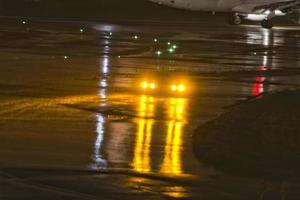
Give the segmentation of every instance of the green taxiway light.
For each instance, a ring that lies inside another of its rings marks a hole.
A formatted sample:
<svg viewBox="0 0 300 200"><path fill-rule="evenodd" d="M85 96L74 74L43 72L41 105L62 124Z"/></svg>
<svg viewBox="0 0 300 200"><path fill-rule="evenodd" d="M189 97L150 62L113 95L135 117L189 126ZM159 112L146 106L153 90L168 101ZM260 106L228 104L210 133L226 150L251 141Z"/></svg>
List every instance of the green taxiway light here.
<svg viewBox="0 0 300 200"><path fill-rule="evenodd" d="M177 49L178 48L177 45L173 45L172 47L173 49Z"/></svg>
<svg viewBox="0 0 300 200"><path fill-rule="evenodd" d="M171 48L168 49L169 53L174 53L175 49Z"/></svg>

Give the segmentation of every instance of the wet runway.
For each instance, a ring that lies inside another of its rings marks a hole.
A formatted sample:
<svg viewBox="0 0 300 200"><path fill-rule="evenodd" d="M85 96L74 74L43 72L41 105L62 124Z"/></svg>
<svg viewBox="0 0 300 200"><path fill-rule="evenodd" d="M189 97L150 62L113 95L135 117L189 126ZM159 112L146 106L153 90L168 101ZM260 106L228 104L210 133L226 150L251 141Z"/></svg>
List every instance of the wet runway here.
<svg viewBox="0 0 300 200"><path fill-rule="evenodd" d="M217 170L197 160L193 152L192 141L193 132L198 126L215 118L239 104L258 98L262 98L267 93L300 87L300 42L299 37L300 29L279 27L272 30L264 30L257 26L250 26L233 27L225 25L204 23L162 23L154 21L144 24L137 22L129 22L125 24L43 21L35 19L3 18L1 22L0 35L0 158L0 199L46 199L167 199L172 198L199 199L279 199L286 195L286 199L295 199L300 196L298 184L242 177L233 177Z"/></svg>

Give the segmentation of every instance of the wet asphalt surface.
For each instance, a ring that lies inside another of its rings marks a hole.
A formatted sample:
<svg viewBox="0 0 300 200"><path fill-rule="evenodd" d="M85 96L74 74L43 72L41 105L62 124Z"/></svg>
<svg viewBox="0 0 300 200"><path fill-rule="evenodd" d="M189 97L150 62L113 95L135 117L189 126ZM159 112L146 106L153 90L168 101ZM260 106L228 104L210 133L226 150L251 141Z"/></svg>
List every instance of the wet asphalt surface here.
<svg viewBox="0 0 300 200"><path fill-rule="evenodd" d="M165 199L298 199L300 190L298 184L281 181L261 180L257 178L235 177L216 170L195 158L192 145L192 136L196 127L217 117L236 105L258 98L263 98L267 93L300 87L300 39L300 29L278 27L273 30L264 30L257 26L247 26L233 27L222 24L196 23L129 22L125 24L116 24L51 21L44 21L36 19L2 18L0 33L0 199Z"/></svg>

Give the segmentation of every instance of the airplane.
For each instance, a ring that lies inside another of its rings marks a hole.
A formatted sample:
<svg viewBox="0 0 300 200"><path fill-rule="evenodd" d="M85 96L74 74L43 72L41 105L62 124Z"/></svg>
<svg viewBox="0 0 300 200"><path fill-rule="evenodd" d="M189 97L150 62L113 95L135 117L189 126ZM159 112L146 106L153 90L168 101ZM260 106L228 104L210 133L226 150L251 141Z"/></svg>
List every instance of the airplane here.
<svg viewBox="0 0 300 200"><path fill-rule="evenodd" d="M244 19L254 21L260 21L263 28L270 29L274 26L273 18L280 16L286 16L290 20L295 23L300 24L300 0L147 0L149 1L157 3L161 5L165 5L171 7L194 11L207 11L215 13L216 12L229 12L229 24L234 25L241 25Z"/></svg>

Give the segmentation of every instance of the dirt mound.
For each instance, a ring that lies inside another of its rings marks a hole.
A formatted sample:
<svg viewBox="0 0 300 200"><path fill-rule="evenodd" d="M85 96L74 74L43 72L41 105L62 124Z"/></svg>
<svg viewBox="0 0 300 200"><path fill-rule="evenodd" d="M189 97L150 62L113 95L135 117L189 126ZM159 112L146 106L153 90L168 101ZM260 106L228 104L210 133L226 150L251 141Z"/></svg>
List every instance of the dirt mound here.
<svg viewBox="0 0 300 200"><path fill-rule="evenodd" d="M274 94L268 95L264 97L237 107L213 121L197 129L194 136L194 150L200 160L206 162L227 173L250 176L255 176L263 178L268 178L284 180L300 180L300 117L300 90L295 91L286 91Z"/></svg>

